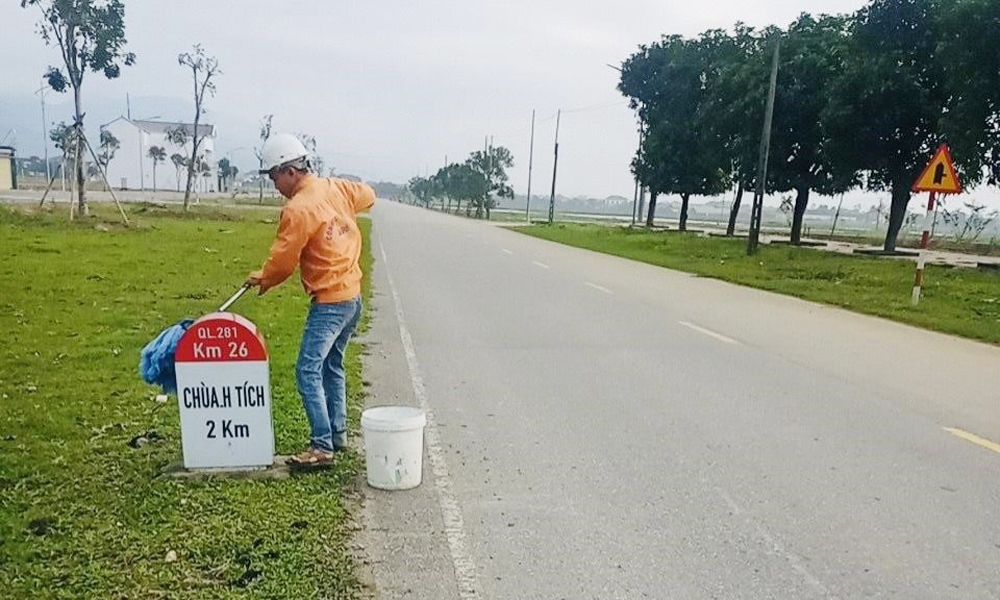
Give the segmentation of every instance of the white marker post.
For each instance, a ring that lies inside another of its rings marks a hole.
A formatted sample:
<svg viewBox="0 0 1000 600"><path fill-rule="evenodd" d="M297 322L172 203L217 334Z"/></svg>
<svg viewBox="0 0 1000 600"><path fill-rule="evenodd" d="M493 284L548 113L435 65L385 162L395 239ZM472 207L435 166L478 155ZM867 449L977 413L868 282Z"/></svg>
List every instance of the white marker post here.
<svg viewBox="0 0 1000 600"><path fill-rule="evenodd" d="M928 249L933 219L936 196L936 192L930 192L921 240L920 249L911 300L913 305L917 305L920 300L923 276L926 260L926 250Z"/></svg>
<svg viewBox="0 0 1000 600"><path fill-rule="evenodd" d="M274 443L267 353L263 340L253 323L237 314L218 312L203 316L189 328L179 342L175 357L184 465L186 469L244 470L272 466L274 459Z"/></svg>
<svg viewBox="0 0 1000 600"><path fill-rule="evenodd" d="M930 193L921 241L916 273L911 299L912 304L916 306L920 300L923 276L933 219L935 203L937 194L957 194L962 192L962 187L957 175L949 149L946 144L942 144L911 188L913 192L921 192L925 191Z"/></svg>

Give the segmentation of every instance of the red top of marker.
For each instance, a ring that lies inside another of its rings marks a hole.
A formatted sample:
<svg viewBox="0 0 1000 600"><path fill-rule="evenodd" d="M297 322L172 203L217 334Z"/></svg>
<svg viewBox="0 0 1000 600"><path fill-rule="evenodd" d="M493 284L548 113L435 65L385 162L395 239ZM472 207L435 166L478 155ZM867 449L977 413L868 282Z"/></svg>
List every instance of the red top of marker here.
<svg viewBox="0 0 1000 600"><path fill-rule="evenodd" d="M185 333L179 342L175 355L175 362L231 362L266 361L268 357L264 342L253 323L241 316L231 313L212 313L197 320Z"/></svg>

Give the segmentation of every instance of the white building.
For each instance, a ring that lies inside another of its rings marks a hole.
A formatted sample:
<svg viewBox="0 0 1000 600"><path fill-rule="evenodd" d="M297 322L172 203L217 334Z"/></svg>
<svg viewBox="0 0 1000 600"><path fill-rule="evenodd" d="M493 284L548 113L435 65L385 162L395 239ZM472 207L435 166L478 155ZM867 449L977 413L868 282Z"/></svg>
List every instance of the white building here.
<svg viewBox="0 0 1000 600"><path fill-rule="evenodd" d="M124 189L153 190L155 176L155 189L183 191L186 185L187 167L176 168L171 156L178 155L186 159L191 151L191 137L194 131L193 124L170 122L134 120L121 117L101 127L101 131L108 130L119 142L119 146L108 164L107 177L112 186ZM215 156L215 145L216 127L209 124L198 124L198 136L204 136L199 149L203 161L209 165L209 173L196 178L195 189L201 192L215 192L217 187L217 160ZM167 131L182 127L189 140L185 147L176 146L167 139ZM155 163L149 152L153 146L165 149L166 158ZM94 152L101 153L100 147L95 143Z"/></svg>

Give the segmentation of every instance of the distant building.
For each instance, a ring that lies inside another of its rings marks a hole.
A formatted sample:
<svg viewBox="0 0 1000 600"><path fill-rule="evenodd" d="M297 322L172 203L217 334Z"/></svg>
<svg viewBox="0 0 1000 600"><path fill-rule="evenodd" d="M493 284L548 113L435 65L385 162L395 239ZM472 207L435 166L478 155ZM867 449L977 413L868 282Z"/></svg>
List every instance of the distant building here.
<svg viewBox="0 0 1000 600"><path fill-rule="evenodd" d="M0 146L0 191L15 189L17 188L17 177L15 165L15 151L13 147L5 146Z"/></svg>
<svg viewBox="0 0 1000 600"><path fill-rule="evenodd" d="M134 120L121 117L101 127L101 131L109 131L119 142L119 146L108 164L107 177L112 186L124 189L154 190L154 161L149 154L151 146L165 148L166 158L155 165L155 188L161 190L172 190L183 191L186 184L187 171L185 167L177 168L170 158L176 154L186 158L190 152L190 139L194 131L193 124L186 123ZM197 177L194 188L201 192L216 192L218 182L215 143L216 129L214 125L198 124L198 136L205 136L198 151L209 166L208 173ZM167 138L167 131L181 127L187 134L189 141L183 148L172 144ZM95 145L94 151L100 153L100 148Z"/></svg>

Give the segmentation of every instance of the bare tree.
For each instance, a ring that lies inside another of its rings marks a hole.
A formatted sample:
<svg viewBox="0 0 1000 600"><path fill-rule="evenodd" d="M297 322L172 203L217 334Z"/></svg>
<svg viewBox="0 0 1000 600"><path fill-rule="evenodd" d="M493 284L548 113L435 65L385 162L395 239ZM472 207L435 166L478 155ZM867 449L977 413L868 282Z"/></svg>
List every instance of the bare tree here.
<svg viewBox="0 0 1000 600"><path fill-rule="evenodd" d="M178 57L178 63L191 69L193 78L195 109L195 115L192 136L192 147L188 163L188 173L184 201L184 210L188 209L192 187L203 157L199 153L199 148L204 138L199 131L199 125L202 112L204 108L204 102L206 91L214 96L215 90L215 85L212 79L217 75L221 74L217 59L206 55L201 45L196 43L193 48L193 53L181 53Z"/></svg>
<svg viewBox="0 0 1000 600"><path fill-rule="evenodd" d="M310 162L314 172L319 176L324 176L326 170L325 161L317 152L317 145L316 138L310 134L300 133L298 136L310 155Z"/></svg>
<svg viewBox="0 0 1000 600"><path fill-rule="evenodd" d="M73 127L77 132L73 139L74 145L73 153L78 189L78 203L81 214L87 214L83 161L85 140L83 129L84 113L82 109L81 88L86 71L101 72L108 80L120 76L121 63L127 66L134 64L135 54L124 51L126 40L124 34L124 6L122 0L109 0L105 2L94 2L90 0L21 0L21 7L37 6L43 15L37 29L46 44L54 44L59 47L65 70L50 66L45 76L51 88L58 92L65 92L70 86L73 90L75 111Z"/></svg>
<svg viewBox="0 0 1000 600"><path fill-rule="evenodd" d="M272 131L273 114L267 114L262 119L260 123L259 137L261 141L261 147L253 149L259 161L259 168L263 168L262 153L261 155L263 144L270 138ZM262 203L263 193L263 177L258 174L259 192L259 203Z"/></svg>

